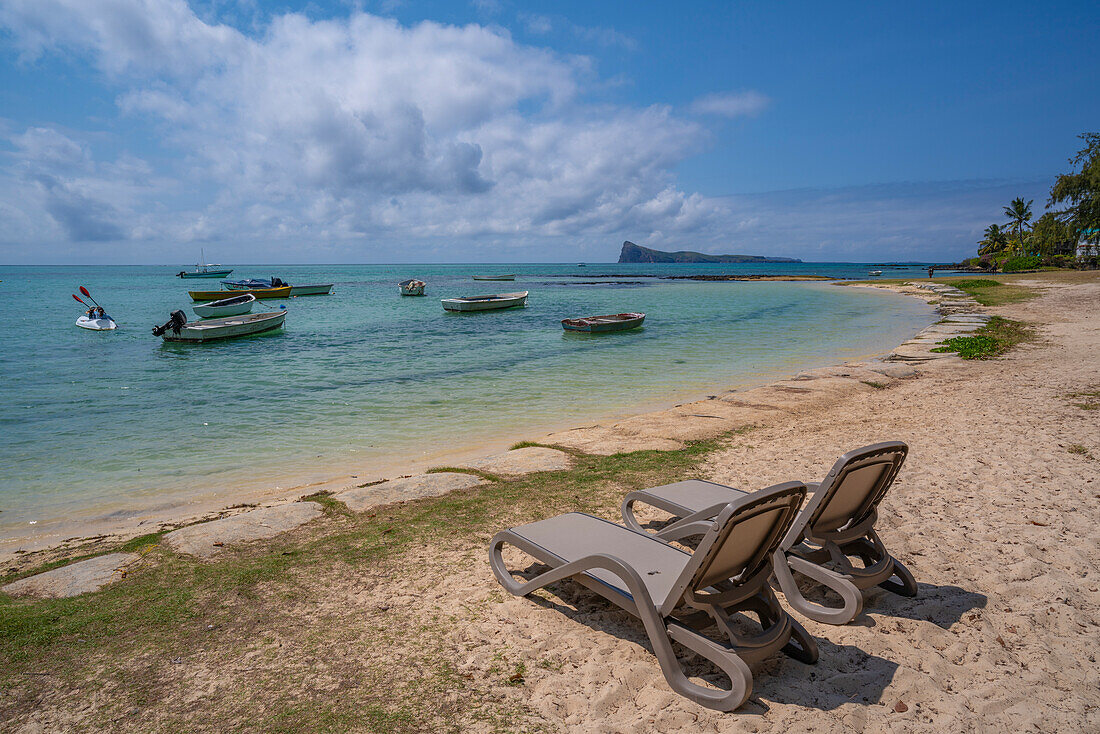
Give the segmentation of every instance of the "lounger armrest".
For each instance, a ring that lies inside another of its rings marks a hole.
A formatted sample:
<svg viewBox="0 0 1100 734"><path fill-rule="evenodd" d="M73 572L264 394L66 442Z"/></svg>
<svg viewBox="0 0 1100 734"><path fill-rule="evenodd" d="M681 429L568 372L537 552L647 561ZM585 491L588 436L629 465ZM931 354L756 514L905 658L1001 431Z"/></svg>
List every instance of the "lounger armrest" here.
<svg viewBox="0 0 1100 734"><path fill-rule="evenodd" d="M801 614L813 620L827 624L842 625L851 621L861 612L863 600L861 592L849 577L792 554L786 554L781 550L777 550L774 557L774 572L780 588L790 605ZM839 595L843 601L843 606L836 608L814 603L805 598L793 577L792 570L801 573L831 589Z"/></svg>

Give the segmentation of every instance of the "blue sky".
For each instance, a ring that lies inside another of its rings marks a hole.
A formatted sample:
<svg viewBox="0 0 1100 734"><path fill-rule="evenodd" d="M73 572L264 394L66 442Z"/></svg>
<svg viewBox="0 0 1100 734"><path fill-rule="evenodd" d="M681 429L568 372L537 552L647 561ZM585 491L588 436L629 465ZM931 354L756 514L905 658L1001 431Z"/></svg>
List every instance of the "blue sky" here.
<svg viewBox="0 0 1100 734"><path fill-rule="evenodd" d="M1050 183L1078 147L1077 134L1098 129L1100 118L1100 12L1094 3L928 3L920 4L507 2L282 2L198 0L0 0L0 263L191 262L200 246L222 262L613 261L624 238L658 248L792 256L810 260L949 260L965 257L1007 201L1018 194L1044 205Z"/></svg>

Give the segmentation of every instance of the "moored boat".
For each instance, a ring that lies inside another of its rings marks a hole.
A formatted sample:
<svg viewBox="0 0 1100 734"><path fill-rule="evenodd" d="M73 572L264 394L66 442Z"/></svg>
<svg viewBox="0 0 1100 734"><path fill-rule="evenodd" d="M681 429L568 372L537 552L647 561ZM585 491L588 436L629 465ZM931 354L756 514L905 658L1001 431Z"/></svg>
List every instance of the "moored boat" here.
<svg viewBox="0 0 1100 734"><path fill-rule="evenodd" d="M257 299L250 293L235 294L230 297L196 306L192 310L199 316L204 319L234 316L250 313Z"/></svg>
<svg viewBox="0 0 1100 734"><path fill-rule="evenodd" d="M399 283L400 292L402 296L423 296L427 284L423 281L415 279L409 279Z"/></svg>
<svg viewBox="0 0 1100 734"><path fill-rule="evenodd" d="M169 342L188 342L199 343L251 335L273 330L283 326L287 312L284 308L277 311L227 317L187 323L185 314L181 311L173 312L169 321L165 325L153 327L153 334Z"/></svg>
<svg viewBox="0 0 1100 734"><path fill-rule="evenodd" d="M565 330L593 333L601 333L630 330L641 326L645 318L645 313L619 313L621 314L606 315L562 320L562 325Z"/></svg>
<svg viewBox="0 0 1100 734"><path fill-rule="evenodd" d="M77 326L85 329L101 331L108 330L113 330L117 328L117 324L113 319L106 315L102 318L91 318L86 315L81 315L75 322Z"/></svg>
<svg viewBox="0 0 1100 734"><path fill-rule="evenodd" d="M291 291L290 285L278 288L254 288L245 290L225 291L188 291L189 295L193 301L212 301L221 300L236 295L251 294L260 299L289 298Z"/></svg>
<svg viewBox="0 0 1100 734"><path fill-rule="evenodd" d="M475 275L471 278L476 281L514 281L517 274L504 274L502 275Z"/></svg>
<svg viewBox="0 0 1100 734"><path fill-rule="evenodd" d="M521 292L443 299L441 302L445 310L460 312L479 311L503 309L525 306L528 295L528 291Z"/></svg>
<svg viewBox="0 0 1100 734"><path fill-rule="evenodd" d="M869 271L868 275L871 276L880 276L884 273L880 270L871 270L873 271Z"/></svg>
<svg viewBox="0 0 1100 734"><path fill-rule="evenodd" d="M194 271L180 271L176 276L182 278L208 278L223 277L232 273L233 269L225 269L221 268L220 264L208 264L200 262ZM204 250L200 249L201 260L205 260Z"/></svg>
<svg viewBox="0 0 1100 734"><path fill-rule="evenodd" d="M335 284L328 284L291 285L291 296L328 295Z"/></svg>

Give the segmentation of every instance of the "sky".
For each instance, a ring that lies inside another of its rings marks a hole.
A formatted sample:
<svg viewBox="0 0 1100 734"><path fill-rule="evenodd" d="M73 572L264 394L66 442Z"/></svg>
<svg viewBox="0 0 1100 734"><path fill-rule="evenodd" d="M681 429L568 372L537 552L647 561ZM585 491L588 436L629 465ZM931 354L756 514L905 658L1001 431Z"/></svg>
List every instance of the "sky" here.
<svg viewBox="0 0 1100 734"><path fill-rule="evenodd" d="M609 262L625 240L660 249L784 256L814 261L952 261L973 255L982 231L1016 195L1032 200L1041 214L1054 176L1067 171L1082 132L1100 130L1100 7L1094 2L783 3L361 0L0 0L0 264L181 264L206 259L226 263Z"/></svg>

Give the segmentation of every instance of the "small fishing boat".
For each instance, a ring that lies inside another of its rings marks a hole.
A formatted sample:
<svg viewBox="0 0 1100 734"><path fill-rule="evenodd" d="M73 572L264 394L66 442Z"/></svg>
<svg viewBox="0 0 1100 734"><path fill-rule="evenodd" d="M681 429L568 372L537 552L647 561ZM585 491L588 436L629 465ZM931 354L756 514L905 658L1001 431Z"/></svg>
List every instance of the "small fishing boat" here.
<svg viewBox="0 0 1100 734"><path fill-rule="evenodd" d="M204 319L234 316L250 313L257 299L250 293L246 293L192 307L195 314Z"/></svg>
<svg viewBox="0 0 1100 734"><path fill-rule="evenodd" d="M502 275L475 275L471 278L476 281L514 281L517 274L504 274Z"/></svg>
<svg viewBox="0 0 1100 734"><path fill-rule="evenodd" d="M884 273L880 270L871 270L873 271L869 271L868 275L871 276L880 276Z"/></svg>
<svg viewBox="0 0 1100 734"><path fill-rule="evenodd" d="M565 330L593 333L601 333L621 331L637 328L641 326L646 316L644 313L622 313L611 315L606 315L562 320L562 325Z"/></svg>
<svg viewBox="0 0 1100 734"><path fill-rule="evenodd" d="M521 292L443 299L441 303L446 311L464 312L494 310L525 306L528 295L527 291Z"/></svg>
<svg viewBox="0 0 1100 734"><path fill-rule="evenodd" d="M206 278L223 277L232 273L233 269L222 269L220 264L208 264L200 262L196 267L196 271L180 271L176 276L182 278ZM201 260L205 260L204 250L200 249L201 256Z"/></svg>
<svg viewBox="0 0 1100 734"><path fill-rule="evenodd" d="M222 281L223 285L229 290L237 291L284 287L291 285L278 278L268 279L247 279L235 281ZM293 296L326 295L330 293L335 284L323 284L292 285L290 295Z"/></svg>
<svg viewBox="0 0 1100 734"><path fill-rule="evenodd" d="M256 288L244 290L231 291L190 291L188 292L193 301L215 301L224 299L234 295L252 294L259 299L266 299L289 298L291 291L290 285L278 288Z"/></svg>
<svg viewBox="0 0 1100 734"><path fill-rule="evenodd" d="M291 296L328 295L335 284L328 284L291 285Z"/></svg>
<svg viewBox="0 0 1100 734"><path fill-rule="evenodd" d="M221 284L229 290L248 290L266 288L271 288L288 287L290 284L276 277L271 279L257 279L253 278L230 281L225 279Z"/></svg>
<svg viewBox="0 0 1100 734"><path fill-rule="evenodd" d="M423 281L415 279L410 279L399 283L400 294L403 296L423 296L427 284Z"/></svg>
<svg viewBox="0 0 1100 734"><path fill-rule="evenodd" d="M213 319L196 322L187 322L185 314L181 311L173 312L168 322L161 326L153 326L153 335L162 337L166 342L188 342L199 343L251 335L273 330L283 326L287 312L284 308L277 311Z"/></svg>
<svg viewBox="0 0 1100 734"><path fill-rule="evenodd" d="M105 315L103 318L91 318L86 315L81 315L75 322L77 326L85 329L102 331L105 330L113 330L117 328L116 322L110 317Z"/></svg>

